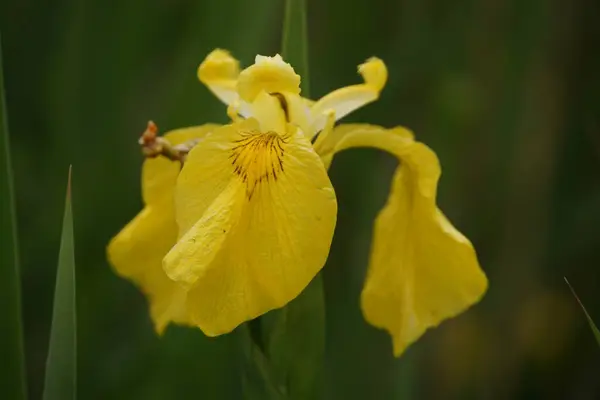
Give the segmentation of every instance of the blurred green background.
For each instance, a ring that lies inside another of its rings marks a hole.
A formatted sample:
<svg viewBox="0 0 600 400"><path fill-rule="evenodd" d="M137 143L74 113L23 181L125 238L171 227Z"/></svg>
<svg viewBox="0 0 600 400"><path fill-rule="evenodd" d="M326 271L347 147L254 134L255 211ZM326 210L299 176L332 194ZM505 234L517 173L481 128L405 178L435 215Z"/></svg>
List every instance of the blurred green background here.
<svg viewBox="0 0 600 400"><path fill-rule="evenodd" d="M327 307L326 399L415 399L600 398L600 351L562 277L567 276L596 320L600 320L600 101L600 3L594 0L427 0L309 0L311 90L315 98L343 85L359 82L355 66L374 54L386 60L390 79L381 99L345 120L408 126L439 154L443 169L438 203L455 225L474 242L491 287L483 301L467 313L429 332L400 359L392 358L390 337L364 323L358 305L368 257L373 219L385 201L395 161L384 153L368 150L349 150L336 158L331 173L339 203L339 219L330 258L324 271ZM170 327L162 340L152 330L143 297L133 285L115 275L105 261L105 244L140 208L140 153L136 140L151 118L164 130L226 119L224 107L196 80L196 67L214 47L227 48L247 66L256 54L272 55L280 50L283 0L144 0L0 0L0 13L21 249L27 370L32 400L41 396L68 165L73 163L73 193L78 289L79 399L222 399L240 397L237 343L235 334L210 340L196 330Z"/></svg>

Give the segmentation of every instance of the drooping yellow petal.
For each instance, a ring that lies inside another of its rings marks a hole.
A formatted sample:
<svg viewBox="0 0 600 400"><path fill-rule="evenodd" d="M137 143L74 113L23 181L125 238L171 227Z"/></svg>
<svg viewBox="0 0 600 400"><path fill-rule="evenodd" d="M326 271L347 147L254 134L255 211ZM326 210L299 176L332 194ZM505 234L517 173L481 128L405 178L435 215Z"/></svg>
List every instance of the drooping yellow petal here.
<svg viewBox="0 0 600 400"><path fill-rule="evenodd" d="M176 241L177 231L172 204L156 204L151 207L147 206L116 236L112 239L108 247L108 257L116 272L123 277L132 280L144 293L148 297L150 312L156 330L160 335L170 321L186 325L186 316L184 312L185 300L185 293L181 287L166 276L162 268L162 259Z"/></svg>
<svg viewBox="0 0 600 400"><path fill-rule="evenodd" d="M256 57L255 64L247 68L240 73L237 85L237 90L241 98L247 102L252 103L258 94L262 91L269 93L277 93L288 92L296 95L300 93L300 76L296 74L291 65L283 61L280 55L269 57L258 55Z"/></svg>
<svg viewBox="0 0 600 400"><path fill-rule="evenodd" d="M378 99L379 95L387 80L387 68L382 60L374 57L372 57L358 67L358 71L364 79L364 84L353 85L336 90L319 99L311 108L311 113L313 121L313 127L315 132L319 131L324 127L326 122L327 112L334 111L336 120L340 119L359 108Z"/></svg>
<svg viewBox="0 0 600 400"><path fill-rule="evenodd" d="M142 190L145 207L109 244L107 251L109 260L118 274L133 281L147 295L150 306L150 313L157 332L161 334L170 321L181 324L188 324L185 308L185 291L165 274L162 268L162 259L176 241L178 232L174 210L174 188L181 166L179 162L168 160L164 156L145 160L142 171ZM165 138L174 146L191 140L200 140L219 126L215 124L207 124L202 126L180 129L166 133Z"/></svg>
<svg viewBox="0 0 600 400"><path fill-rule="evenodd" d="M285 134L261 131L256 120L250 119L218 129L189 154L186 164L178 180L176 192L177 216L181 238L164 259L164 268L168 275L188 287L187 308L193 321L208 335L213 336L229 332L241 323L286 304L300 293L323 266L328 254L335 224L337 205L331 184L321 161L304 135L292 126L288 126Z"/></svg>
<svg viewBox="0 0 600 400"><path fill-rule="evenodd" d="M481 298L487 287L487 279L479 266L475 252L469 240L456 230L438 208L435 203L437 184L440 173L439 162L434 152L423 144L414 141L410 132L402 128L387 130L380 127L365 125L344 125L330 137L337 140L327 146L332 150L324 153L326 158L338 151L353 147L374 147L391 153L399 159L401 164L396 171L388 201L376 220L369 268L361 299L363 313L368 322L375 326L386 329L392 335L395 355L399 356L408 346L419 338L428 328L436 326L445 319L458 315Z"/></svg>

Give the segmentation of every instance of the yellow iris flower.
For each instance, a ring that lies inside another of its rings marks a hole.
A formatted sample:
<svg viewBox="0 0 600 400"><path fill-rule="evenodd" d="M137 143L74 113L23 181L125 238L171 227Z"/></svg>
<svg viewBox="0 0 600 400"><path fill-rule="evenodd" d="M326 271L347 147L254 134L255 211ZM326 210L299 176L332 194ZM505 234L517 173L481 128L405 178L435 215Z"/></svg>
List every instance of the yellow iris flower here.
<svg viewBox="0 0 600 400"><path fill-rule="evenodd" d="M185 310L185 291L177 284L168 278L162 269L162 259L177 241L178 229L175 220L174 197L175 185L182 163L162 157L146 158L142 170L142 197L145 205L141 212L112 239L108 247L108 258L118 274L135 282L148 297L150 305L150 313L156 330L160 335L170 322L189 324ZM193 140L200 140L219 126L215 124L207 124L202 126L173 130L163 137L175 146ZM149 124L149 130L155 133L155 125Z"/></svg>
<svg viewBox="0 0 600 400"><path fill-rule="evenodd" d="M356 147L374 147L391 153L400 161L387 203L376 219L370 265L361 298L362 310L368 322L389 332L393 340L394 354L398 356L427 329L462 312L480 299L487 287L487 280L480 268L472 244L450 224L435 204L440 168L436 154L422 143L415 141L411 132L401 127L390 129L364 124L334 125L336 120L377 99L387 80L387 69L381 60L373 57L358 67L365 83L338 89L315 102L300 97L300 78L280 56L270 57L257 56L255 64L240 72L239 63L223 50L214 50L197 69L199 78L227 107L233 123L212 130L190 151L175 185L174 203L179 239L169 238L174 245L163 259L164 281L146 291L170 305L162 316L177 322L195 325L211 336L227 333L243 322L285 305L299 294L323 266L327 258L335 226L337 207L335 195L327 174L333 156L341 150ZM137 281L140 274L123 273L124 265L141 265L136 235L130 225L114 241L123 243L117 252L127 254L110 258L119 272ZM158 271L155 258L147 257L148 270ZM147 199L145 211L154 208Z"/></svg>

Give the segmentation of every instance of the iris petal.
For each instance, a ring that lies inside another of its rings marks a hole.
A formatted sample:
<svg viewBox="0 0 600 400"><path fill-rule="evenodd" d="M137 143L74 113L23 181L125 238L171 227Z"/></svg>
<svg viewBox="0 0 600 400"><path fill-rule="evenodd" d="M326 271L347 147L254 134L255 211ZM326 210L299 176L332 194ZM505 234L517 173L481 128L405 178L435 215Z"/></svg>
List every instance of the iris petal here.
<svg viewBox="0 0 600 400"><path fill-rule="evenodd" d="M187 286L189 291L186 305L192 319L207 335L213 336L229 332L241 323L284 305L297 296L323 266L327 257L334 230L337 206L334 192L322 162L300 130L288 125L284 134L261 131L259 123L254 118L218 129L190 153L178 181L176 192L177 218L182 238L164 259L165 270L169 276Z"/></svg>
<svg viewBox="0 0 600 400"><path fill-rule="evenodd" d="M155 207L145 207L116 237L112 239L108 247L108 254L109 260L119 275L135 282L148 298L150 306L150 314L157 332L161 334L170 321L181 324L187 324L186 314L183 310L185 294L177 284L167 277L162 268L161 260L176 241L177 231L172 205L156 203Z"/></svg>
<svg viewBox="0 0 600 400"><path fill-rule="evenodd" d="M148 297L150 305L150 313L156 330L160 335L170 321L181 324L191 324L185 312L185 293L179 285L167 277L162 268L162 259L176 242L178 231L175 219L174 202L173 198L176 180L181 167L180 163L160 157L144 161L142 176L142 191L145 207L125 228L110 241L107 251L109 260L118 274L133 281ZM164 136L171 144L176 145L193 139L199 140L219 126L215 124L208 124L202 126L180 129L168 133Z"/></svg>
<svg viewBox="0 0 600 400"><path fill-rule="evenodd" d="M365 83L346 87L338 89L326 95L320 99L312 106L311 111L313 121L313 128L315 132L320 131L325 125L327 112L331 111L335 112L336 121L340 119L359 108L378 99L379 95L387 80L387 69L383 61L377 58L373 57L358 67L358 71L364 79Z"/></svg>
<svg viewBox="0 0 600 400"><path fill-rule="evenodd" d="M156 157L145 161L142 167L142 196L145 204L151 204L162 201L166 197L170 197L172 202L174 186L181 168L181 164L168 159L164 157ZM178 145L193 140L201 140L208 134L220 126L217 124L205 124L205 125L176 129L165 134L164 138L168 140L171 145Z"/></svg>
<svg viewBox="0 0 600 400"><path fill-rule="evenodd" d="M257 55L255 63L241 72L238 80L237 87L238 92L241 98L246 101L251 103L260 92L264 91L268 93L281 93L286 92L298 95L300 92L300 78L289 63L284 62L280 55L269 57Z"/></svg>
<svg viewBox="0 0 600 400"><path fill-rule="evenodd" d="M423 144L415 141L410 132L402 128L386 129L368 125L342 125L330 138L328 145L323 147L323 156L330 159L335 152L354 147L373 147L389 152L398 158L401 164L396 171L388 201L376 220L369 268L361 299L363 313L368 322L389 332L393 338L394 355L399 356L430 327L434 327L444 320L458 315L480 299L487 289L487 279L480 267L473 247L469 240L453 227L436 205L435 201L440 169L439 162L434 152Z"/></svg>
<svg viewBox="0 0 600 400"><path fill-rule="evenodd" d="M240 72L239 61L233 58L228 51L217 49L210 53L200 65L197 72L199 80L209 88L217 98L218 98L224 103L228 105L234 104L238 99L237 89L236 91L237 80Z"/></svg>
<svg viewBox="0 0 600 400"><path fill-rule="evenodd" d="M253 117L258 121L260 126L259 129L264 132L270 131L279 132L283 132L286 128L288 115L286 115L287 109L284 109L281 104L281 97L267 94L267 93L263 91L255 99L251 106Z"/></svg>

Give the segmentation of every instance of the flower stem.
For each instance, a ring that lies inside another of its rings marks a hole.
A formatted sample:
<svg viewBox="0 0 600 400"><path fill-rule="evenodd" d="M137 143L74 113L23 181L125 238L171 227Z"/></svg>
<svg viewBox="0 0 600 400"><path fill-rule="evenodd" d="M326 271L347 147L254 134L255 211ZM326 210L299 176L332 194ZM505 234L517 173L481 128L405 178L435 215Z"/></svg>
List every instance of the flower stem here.
<svg viewBox="0 0 600 400"><path fill-rule="evenodd" d="M295 70L301 77L301 88L303 97L310 98L309 77L308 46L308 39L306 13L306 0L286 0L283 31L282 52L282 57L293 66Z"/></svg>
<svg viewBox="0 0 600 400"><path fill-rule="evenodd" d="M173 161L185 162L187 155L191 150L199 141L196 139L177 145L173 146L166 138L158 136L158 129L156 125L153 121L149 121L146 129L138 141L145 157L150 158L161 156L165 157Z"/></svg>

